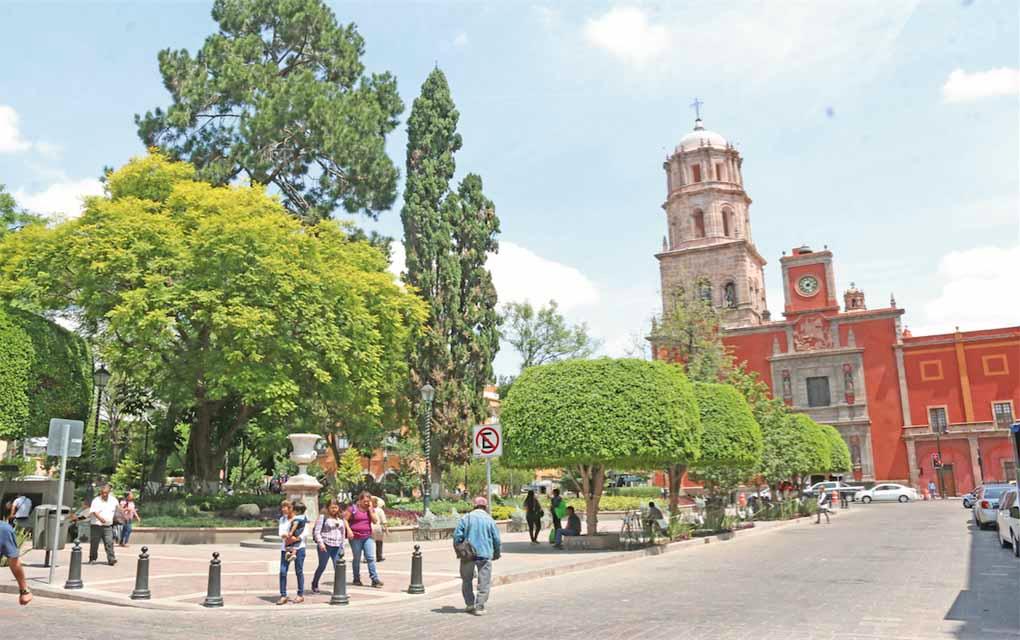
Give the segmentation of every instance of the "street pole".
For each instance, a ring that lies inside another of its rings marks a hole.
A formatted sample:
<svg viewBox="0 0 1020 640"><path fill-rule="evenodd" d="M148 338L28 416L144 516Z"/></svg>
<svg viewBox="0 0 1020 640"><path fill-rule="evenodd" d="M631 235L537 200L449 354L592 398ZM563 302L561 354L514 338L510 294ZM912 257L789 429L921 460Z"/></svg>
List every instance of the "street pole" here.
<svg viewBox="0 0 1020 640"><path fill-rule="evenodd" d="M492 501L491 488L491 458L487 457L486 460L486 488L487 508L487 512L491 514L491 505Z"/></svg>
<svg viewBox="0 0 1020 640"><path fill-rule="evenodd" d="M57 557L59 546L59 537L63 512L64 485L65 481L68 451L70 436L70 428L66 423L63 427L63 432L61 446L61 453L60 476L58 488L58 495L56 517L56 524L52 536L51 559L49 566L49 571L47 584L52 584L55 569L57 562Z"/></svg>
<svg viewBox="0 0 1020 640"><path fill-rule="evenodd" d="M434 398L435 390L430 384L427 383L420 388L422 404L425 409L424 444L425 466L425 479L423 495L423 512L427 512L429 507L431 495L431 427L432 402Z"/></svg>
<svg viewBox="0 0 1020 640"><path fill-rule="evenodd" d="M94 488L96 483L96 479L98 464L98 434L100 418L101 402L103 388L97 384L97 396L93 435L92 442L91 461L92 467L90 476L91 480L87 493L90 497L94 497Z"/></svg>

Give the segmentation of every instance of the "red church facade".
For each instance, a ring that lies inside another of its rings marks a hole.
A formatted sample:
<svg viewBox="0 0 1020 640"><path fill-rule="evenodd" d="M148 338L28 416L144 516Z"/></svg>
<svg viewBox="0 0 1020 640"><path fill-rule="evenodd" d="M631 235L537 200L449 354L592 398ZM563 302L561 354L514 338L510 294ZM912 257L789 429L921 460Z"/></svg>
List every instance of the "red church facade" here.
<svg viewBox="0 0 1020 640"><path fill-rule="evenodd" d="M773 319L765 301L764 270L766 262L755 246L751 234L750 198L744 190L743 157L722 135L705 129L700 118L663 164L667 179L667 197L663 205L667 227L658 258L664 311L675 294L696 295L719 308L723 321L723 341L735 359L761 375L774 394L793 410L806 413L819 423L835 426L850 447L855 480L900 482L924 489L933 479L951 494L964 493L983 483L1015 478L1010 428L1020 404L1020 327L916 337L902 327L904 312L891 296L887 307L868 309L864 293L853 285L838 299L832 252L799 247L780 259L784 294L783 319ZM652 339L654 358L672 361L671 348ZM941 452L940 477L932 456Z"/></svg>

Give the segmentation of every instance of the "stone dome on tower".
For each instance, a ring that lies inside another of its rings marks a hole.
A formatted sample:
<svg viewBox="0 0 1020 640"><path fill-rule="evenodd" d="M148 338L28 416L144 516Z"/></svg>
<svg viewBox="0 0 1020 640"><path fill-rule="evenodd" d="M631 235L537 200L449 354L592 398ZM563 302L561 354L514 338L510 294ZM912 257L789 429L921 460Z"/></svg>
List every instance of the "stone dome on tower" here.
<svg viewBox="0 0 1020 640"><path fill-rule="evenodd" d="M677 152L688 151L706 146L724 149L728 147L729 143L722 135L704 128L702 119L698 118L695 122L694 130L684 136L680 141L675 150Z"/></svg>

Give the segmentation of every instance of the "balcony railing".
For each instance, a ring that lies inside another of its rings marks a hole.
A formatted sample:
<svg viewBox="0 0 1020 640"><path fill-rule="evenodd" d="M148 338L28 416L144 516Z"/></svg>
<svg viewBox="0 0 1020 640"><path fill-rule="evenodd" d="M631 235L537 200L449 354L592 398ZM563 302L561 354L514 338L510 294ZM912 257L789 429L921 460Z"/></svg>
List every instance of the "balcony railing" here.
<svg viewBox="0 0 1020 640"><path fill-rule="evenodd" d="M941 433L942 436L949 436L961 434L983 433L1009 430L1009 423L1003 423L999 424L992 421L984 421L980 422L951 423ZM903 427L904 435L913 436L918 436L935 435L935 430L929 425L910 425Z"/></svg>

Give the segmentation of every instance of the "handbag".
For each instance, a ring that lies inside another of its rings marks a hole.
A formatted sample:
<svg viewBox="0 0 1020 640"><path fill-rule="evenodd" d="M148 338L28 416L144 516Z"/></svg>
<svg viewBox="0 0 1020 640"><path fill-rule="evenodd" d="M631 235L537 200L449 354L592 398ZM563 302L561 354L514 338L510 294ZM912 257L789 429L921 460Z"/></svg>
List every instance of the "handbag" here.
<svg viewBox="0 0 1020 640"><path fill-rule="evenodd" d="M463 561L474 561L476 558L476 551L475 549L468 539L468 534L470 530L470 523L468 522L465 527L464 537L463 541L459 543L455 542L453 545L456 557Z"/></svg>

